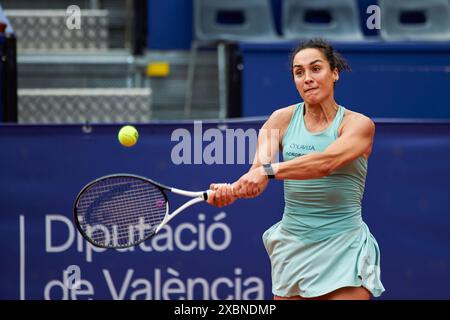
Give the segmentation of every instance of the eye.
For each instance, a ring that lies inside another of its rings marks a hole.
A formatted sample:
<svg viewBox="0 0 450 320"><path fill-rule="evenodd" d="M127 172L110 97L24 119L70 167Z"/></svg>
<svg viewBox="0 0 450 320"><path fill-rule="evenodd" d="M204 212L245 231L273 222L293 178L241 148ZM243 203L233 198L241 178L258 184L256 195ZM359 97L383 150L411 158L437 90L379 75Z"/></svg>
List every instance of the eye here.
<svg viewBox="0 0 450 320"><path fill-rule="evenodd" d="M301 77L304 73L304 71L299 69L295 72L295 75Z"/></svg>
<svg viewBox="0 0 450 320"><path fill-rule="evenodd" d="M314 72L317 72L321 70L320 66L314 66L313 69Z"/></svg>

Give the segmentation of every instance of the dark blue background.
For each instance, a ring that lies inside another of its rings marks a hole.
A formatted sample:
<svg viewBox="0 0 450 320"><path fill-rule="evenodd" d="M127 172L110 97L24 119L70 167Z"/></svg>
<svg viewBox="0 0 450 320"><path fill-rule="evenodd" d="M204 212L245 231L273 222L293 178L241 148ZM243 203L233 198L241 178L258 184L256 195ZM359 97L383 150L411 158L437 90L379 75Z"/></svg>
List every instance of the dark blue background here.
<svg viewBox="0 0 450 320"><path fill-rule="evenodd" d="M338 103L350 109L372 117L393 118L407 118L450 119L450 109L447 104L450 99L450 44L446 42L419 43L370 41L372 42L352 43L335 42L334 47L350 64L352 72L341 72L335 91L335 97ZM297 44L292 42L268 44L241 43L240 48L243 57L242 86L242 116L270 115L275 109L296 103L300 97L296 89L292 75L289 56Z"/></svg>
<svg viewBox="0 0 450 320"><path fill-rule="evenodd" d="M3 119L4 105L4 87L3 78L4 62L1 58L0 61L0 123ZM5 39L4 35L0 35L0 56L3 56L4 52L3 51L4 47Z"/></svg>
<svg viewBox="0 0 450 320"><path fill-rule="evenodd" d="M77 252L74 245L64 253L45 253L44 215L53 214L64 215L71 219L73 203L79 190L90 180L106 174L125 172L142 175L176 187L197 190L206 189L211 182L231 182L247 170L248 165L173 165L169 154L176 143L169 140L172 131L182 127L192 130L192 122L174 124L155 123L137 126L141 137L136 147L127 149L118 144L116 136L120 125L94 125L91 133L84 133L81 125L51 126L0 125L0 215L1 267L0 298L19 299L19 215L25 216L26 234L26 298L42 299L45 284L54 279L61 279L61 271L73 263L81 267L83 277L91 281L95 288L95 298L111 299L100 270L108 269L113 275L116 286L120 286L128 267L135 270L134 277L151 278L155 267L164 270L169 266L180 273L180 279L204 277L210 281L220 276L233 277L234 268L242 268L242 280L256 275L265 281L265 298L270 299L270 265L261 241L263 231L281 218L283 206L282 182L273 181L263 195L256 199L239 201L224 210L228 216L223 220L231 227L233 237L229 248L220 252L211 250L186 252L180 250L148 253L138 250L127 253L108 252L94 255L91 263L85 262L85 253ZM450 124L377 121L375 144L370 161L363 206L363 216L381 247L381 276L387 290L381 299L450 299L447 285L450 281L450 210L447 200L450 193ZM207 214L205 223L210 224L221 210L204 204L200 204L183 213L174 220L173 226L187 222L197 223L199 212ZM229 128L260 128L262 121L229 122ZM64 230L55 230L54 238L64 240ZM213 122L203 125L203 130L224 124ZM59 298L56 288L52 297ZM173 207L182 202L176 200Z"/></svg>

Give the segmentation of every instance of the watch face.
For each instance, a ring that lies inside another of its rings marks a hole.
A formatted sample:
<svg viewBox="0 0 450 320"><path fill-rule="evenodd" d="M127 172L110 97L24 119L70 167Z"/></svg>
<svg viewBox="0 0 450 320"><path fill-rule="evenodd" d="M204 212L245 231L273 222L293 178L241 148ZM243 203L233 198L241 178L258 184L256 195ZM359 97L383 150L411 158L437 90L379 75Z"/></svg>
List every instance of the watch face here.
<svg viewBox="0 0 450 320"><path fill-rule="evenodd" d="M272 168L271 164L263 164L263 167L266 173L269 177L269 178L273 178L274 176L273 168Z"/></svg>

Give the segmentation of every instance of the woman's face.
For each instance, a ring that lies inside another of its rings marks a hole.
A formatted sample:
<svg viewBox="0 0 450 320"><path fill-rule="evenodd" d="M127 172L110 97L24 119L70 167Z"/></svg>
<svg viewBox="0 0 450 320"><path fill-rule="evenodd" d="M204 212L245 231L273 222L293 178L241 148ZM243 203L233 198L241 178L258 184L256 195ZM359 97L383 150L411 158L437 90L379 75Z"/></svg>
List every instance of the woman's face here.
<svg viewBox="0 0 450 320"><path fill-rule="evenodd" d="M293 60L293 74L297 90L305 102L312 105L321 103L333 95L334 87L334 82L339 79L339 74L336 67L335 70L331 70L330 65L324 55L320 50L312 48L308 48L300 51L296 54Z"/></svg>

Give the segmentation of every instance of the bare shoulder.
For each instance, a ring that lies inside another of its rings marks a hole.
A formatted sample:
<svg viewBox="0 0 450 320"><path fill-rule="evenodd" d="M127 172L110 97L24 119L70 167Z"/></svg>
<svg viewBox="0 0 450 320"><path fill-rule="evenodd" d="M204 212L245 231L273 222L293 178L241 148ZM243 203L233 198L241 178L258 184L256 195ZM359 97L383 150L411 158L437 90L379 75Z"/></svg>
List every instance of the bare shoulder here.
<svg viewBox="0 0 450 320"><path fill-rule="evenodd" d="M285 129L288 125L292 117L295 108L295 104L290 106L286 107L275 110L271 115L265 124L271 128L276 128L281 130Z"/></svg>
<svg viewBox="0 0 450 320"><path fill-rule="evenodd" d="M375 130L375 125L372 119L371 119L365 115L357 112L346 109L345 111L343 120L339 129L340 133L343 130L348 129L352 129L363 130L373 134Z"/></svg>

